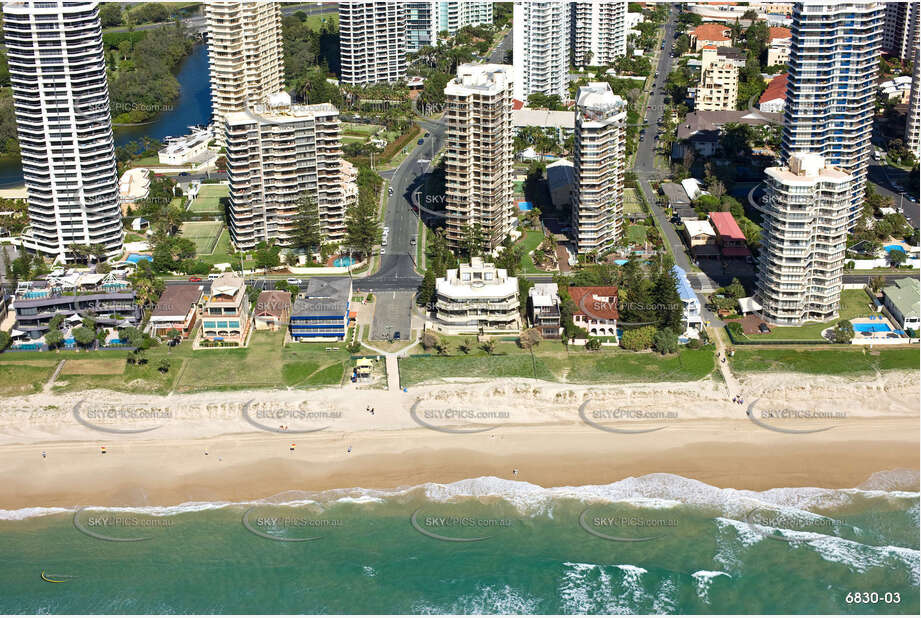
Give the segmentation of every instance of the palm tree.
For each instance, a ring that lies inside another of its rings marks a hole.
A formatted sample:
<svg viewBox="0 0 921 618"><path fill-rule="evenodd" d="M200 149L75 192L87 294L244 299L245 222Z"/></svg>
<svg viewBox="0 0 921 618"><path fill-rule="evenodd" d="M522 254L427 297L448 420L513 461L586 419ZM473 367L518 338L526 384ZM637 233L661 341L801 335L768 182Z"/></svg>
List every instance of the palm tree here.
<svg viewBox="0 0 921 618"><path fill-rule="evenodd" d="M884 277L880 276L876 276L871 278L869 282L869 286L873 293L878 296L880 292L885 285L886 281Z"/></svg>
<svg viewBox="0 0 921 618"><path fill-rule="evenodd" d="M492 339L488 339L481 343L480 348L489 355L492 355L495 349L495 343Z"/></svg>

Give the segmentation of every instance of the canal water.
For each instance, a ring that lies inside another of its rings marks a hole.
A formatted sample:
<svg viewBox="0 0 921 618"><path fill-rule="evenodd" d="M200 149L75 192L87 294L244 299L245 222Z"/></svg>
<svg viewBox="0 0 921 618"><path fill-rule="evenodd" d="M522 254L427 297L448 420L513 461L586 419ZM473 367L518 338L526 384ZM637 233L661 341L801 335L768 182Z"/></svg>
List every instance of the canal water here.
<svg viewBox="0 0 921 618"><path fill-rule="evenodd" d="M177 78L180 85L180 96L171 109L160 114L148 125L121 128L115 127L115 145L121 146L133 141L138 141L145 136L161 141L168 136L177 137L188 133L188 127L195 125L205 126L210 122L212 112L210 92L207 45L198 44L180 66ZM21 185L23 180L21 165L18 159L0 159L0 189Z"/></svg>

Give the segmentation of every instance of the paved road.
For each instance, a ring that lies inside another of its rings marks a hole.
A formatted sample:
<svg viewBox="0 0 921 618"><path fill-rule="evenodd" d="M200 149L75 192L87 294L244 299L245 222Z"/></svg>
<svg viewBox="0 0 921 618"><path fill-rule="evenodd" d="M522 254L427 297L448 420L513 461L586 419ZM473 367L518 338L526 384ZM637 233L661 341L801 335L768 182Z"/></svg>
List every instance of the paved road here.
<svg viewBox="0 0 921 618"><path fill-rule="evenodd" d="M511 50L513 41L511 28L509 30L502 40L489 56L489 62L502 64L504 61L506 51Z"/></svg>
<svg viewBox="0 0 921 618"><path fill-rule="evenodd" d="M416 247L411 243L418 236L418 219L411 207L410 201L413 191L424 183L426 173L433 155L440 150L444 142L445 128L440 122L420 120L419 124L431 135L422 138L424 143L412 150L402 164L390 175L389 186L394 192L388 199L384 224L389 229L388 244L382 248L381 267L374 275L356 281L356 287L365 290L369 289L376 292L391 291L416 291L423 278L415 270Z"/></svg>
<svg viewBox="0 0 921 618"><path fill-rule="evenodd" d="M656 143L656 130L664 112L664 87L672 65L671 49L673 44L678 11L671 9L664 30L665 51L661 50L657 66L658 76L654 81L645 112L646 132L639 140L634 165L634 171L637 175L638 183L655 218L665 234L665 240L672 248L676 264L689 273L689 280L698 296L703 291L715 290L715 285L711 282L702 281L700 276L707 277L693 272L691 263L684 250L684 244L665 214L664 210L657 205L656 195L650 184L650 180L660 177L660 172L655 165ZM705 308L702 312L704 320L708 320L717 327L723 323ZM705 298L699 297L701 307L705 306Z"/></svg>
<svg viewBox="0 0 921 618"><path fill-rule="evenodd" d="M895 207L901 207L906 218L913 227L919 227L919 205L917 197L900 191L896 188L896 184L903 187L907 184L909 172L890 166L871 164L868 170L868 180L873 184L876 191L881 194L892 199Z"/></svg>

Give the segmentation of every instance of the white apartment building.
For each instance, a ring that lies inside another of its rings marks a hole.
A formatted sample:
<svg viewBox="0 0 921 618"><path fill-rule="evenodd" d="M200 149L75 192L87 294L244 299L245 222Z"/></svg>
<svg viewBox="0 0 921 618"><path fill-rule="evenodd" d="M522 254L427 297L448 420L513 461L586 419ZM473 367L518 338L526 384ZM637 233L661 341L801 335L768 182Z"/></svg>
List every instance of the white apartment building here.
<svg viewBox="0 0 921 618"><path fill-rule="evenodd" d="M515 216L512 189L513 140L512 109L512 93L516 77L513 66L494 64L463 64L458 67L458 74L445 88L446 149L444 158L446 170L445 193L447 242L454 248L460 247L470 228L478 225L483 233L484 249L491 250L501 244L511 231Z"/></svg>
<svg viewBox="0 0 921 618"><path fill-rule="evenodd" d="M528 94L541 93L549 96L557 95L563 100L568 99L568 78L570 55L570 19L571 3L559 0L550 0L538 2L517 1L513 7L513 61L518 79L515 86L514 98L527 102Z"/></svg>
<svg viewBox="0 0 921 618"><path fill-rule="evenodd" d="M867 171L871 155L871 135L876 96L876 84L882 34L883 6L878 2L850 2L796 3L793 11L792 36L780 160L787 162L794 153L811 153L821 155L827 163L853 176L850 209L843 215L849 228L855 224L863 204Z"/></svg>
<svg viewBox="0 0 921 618"><path fill-rule="evenodd" d="M910 61L913 57L917 44L916 36L921 18L921 7L917 0L909 1L891 1L885 2L882 46L882 50L904 61Z"/></svg>
<svg viewBox="0 0 921 618"><path fill-rule="evenodd" d="M626 18L627 12L627 1L615 0L603 2L588 2L584 1L574 2L571 9L571 29L573 62L576 66L599 65L608 65L613 63L615 59L626 54L627 30Z"/></svg>
<svg viewBox="0 0 921 618"><path fill-rule="evenodd" d="M916 159L921 159L921 49L919 49L919 31L915 28L913 44L915 48L913 66L913 71L909 103L906 122L906 134L905 138L906 144L915 155Z"/></svg>
<svg viewBox="0 0 921 618"><path fill-rule="evenodd" d="M700 82L695 95L695 111L714 111L735 110L738 96L738 88L739 68L737 63L719 54L720 49L715 46L709 45L702 49Z"/></svg>
<svg viewBox="0 0 921 618"><path fill-rule="evenodd" d="M284 89L283 44L280 5L276 2L241 2L217 0L208 0L205 5L211 93L216 138L219 145L225 146L225 129L224 118L229 114L260 103L265 97Z"/></svg>
<svg viewBox="0 0 921 618"><path fill-rule="evenodd" d="M385 82L394 83L406 77L407 27L407 3L395 2L341 1L338 5L341 68L341 82L347 84L363 85Z"/></svg>
<svg viewBox="0 0 921 618"><path fill-rule="evenodd" d="M622 221L623 211L623 181L625 165L625 144L627 108L626 102L619 96L615 95L607 82L596 82L579 87L576 98L576 126L574 144L574 178L572 201L572 227L578 254L594 251L599 255L611 248L623 235Z"/></svg>
<svg viewBox="0 0 921 618"><path fill-rule="evenodd" d="M822 156L816 154L794 153L785 167L770 167L765 170L768 193L761 207L763 218L762 247L756 277L756 300L760 303L763 318L768 322L780 325L797 325L809 321L829 321L837 315L842 287L847 232L846 217L854 177L829 165Z"/></svg>
<svg viewBox="0 0 921 618"><path fill-rule="evenodd" d="M454 333L468 332L473 333L504 331L518 332L521 325L518 281L516 277L510 277L505 269L498 268L478 257L474 257L469 264L460 263L459 268L447 270L446 276L436 279L436 292L435 315L441 330Z"/></svg>
<svg viewBox="0 0 921 618"><path fill-rule="evenodd" d="M3 2L4 32L25 185L27 189L30 226L22 236L25 249L66 260L70 244L103 245L108 257L121 253L124 235L119 200L119 190L100 20L96 2L50 1Z"/></svg>
<svg viewBox="0 0 921 618"><path fill-rule="evenodd" d="M476 1L468 2L429 0L424 2L406 2L407 44L407 51L414 52L427 45L436 45L439 32L445 32L452 37L460 28L493 23L493 8L491 2Z"/></svg>
<svg viewBox="0 0 921 618"><path fill-rule="evenodd" d="M275 240L278 245L289 248L299 203L306 194L316 202L324 244L341 242L345 235L345 215L348 195L355 193L346 187L348 168L343 166L338 111L332 104L291 105L290 96L282 93L269 97L265 105L229 114L227 118L227 167L230 185L229 229L233 243L239 250L251 250L261 241Z"/></svg>

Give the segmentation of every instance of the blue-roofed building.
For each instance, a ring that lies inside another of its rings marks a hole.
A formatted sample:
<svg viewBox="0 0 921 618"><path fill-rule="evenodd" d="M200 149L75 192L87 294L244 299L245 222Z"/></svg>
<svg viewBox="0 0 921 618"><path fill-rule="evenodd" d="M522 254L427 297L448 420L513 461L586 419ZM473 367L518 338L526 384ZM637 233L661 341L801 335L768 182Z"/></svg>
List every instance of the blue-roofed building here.
<svg viewBox="0 0 921 618"><path fill-rule="evenodd" d="M702 325L701 308L700 302L690 283L686 271L675 264L672 269L672 273L676 280L677 291L683 303L683 323L685 331L691 328L697 328Z"/></svg>
<svg viewBox="0 0 921 618"><path fill-rule="evenodd" d="M292 306L289 324L291 337L296 341L343 341L347 334L352 287L351 278L337 278L315 277L309 281L306 291L302 298L298 298Z"/></svg>

